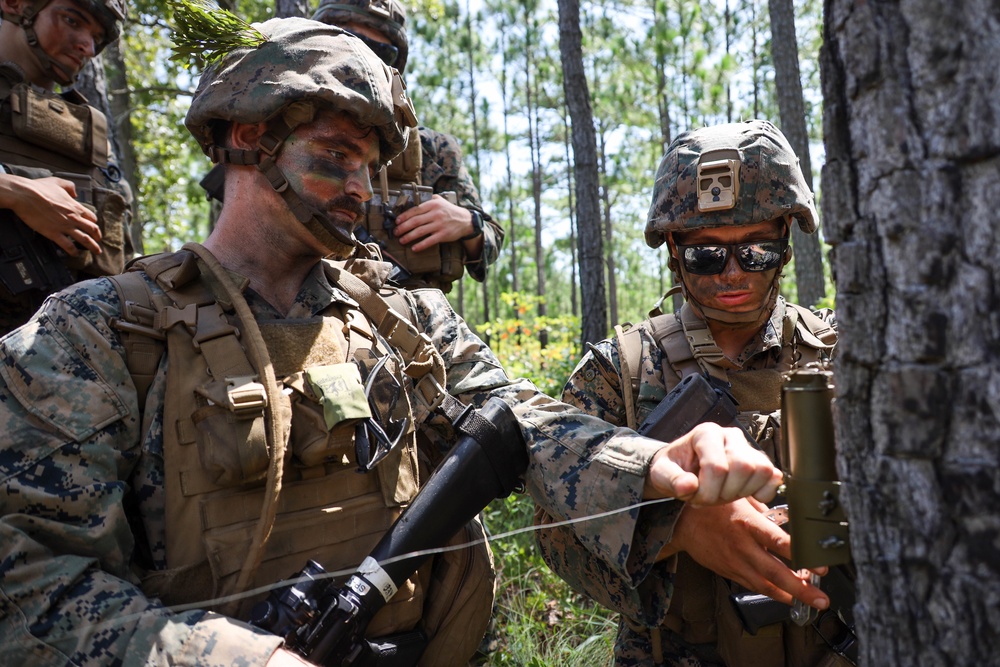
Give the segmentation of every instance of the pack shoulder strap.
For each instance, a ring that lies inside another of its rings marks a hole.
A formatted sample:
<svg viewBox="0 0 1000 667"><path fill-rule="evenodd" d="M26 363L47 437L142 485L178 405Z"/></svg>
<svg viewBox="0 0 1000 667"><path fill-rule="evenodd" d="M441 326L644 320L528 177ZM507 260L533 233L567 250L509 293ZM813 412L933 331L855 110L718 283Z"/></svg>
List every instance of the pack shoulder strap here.
<svg viewBox="0 0 1000 667"><path fill-rule="evenodd" d="M635 402L638 395L640 382L639 373L642 346L639 328L627 324L614 326L618 345L622 384L622 390L626 413L626 424L628 428L635 430L638 428Z"/></svg>
<svg viewBox="0 0 1000 667"><path fill-rule="evenodd" d="M800 326L797 327L804 343L812 347L822 350L830 350L836 345L838 338L837 330L810 310L797 304L786 302L786 307L791 309Z"/></svg>
<svg viewBox="0 0 1000 667"><path fill-rule="evenodd" d="M155 326L155 315L171 302L164 296L155 298L146 280L139 271L138 266L123 273L109 277L119 297L121 316L110 321L111 326L119 331L125 354L126 364L136 390L140 413L144 412L146 398L165 351L166 334Z"/></svg>

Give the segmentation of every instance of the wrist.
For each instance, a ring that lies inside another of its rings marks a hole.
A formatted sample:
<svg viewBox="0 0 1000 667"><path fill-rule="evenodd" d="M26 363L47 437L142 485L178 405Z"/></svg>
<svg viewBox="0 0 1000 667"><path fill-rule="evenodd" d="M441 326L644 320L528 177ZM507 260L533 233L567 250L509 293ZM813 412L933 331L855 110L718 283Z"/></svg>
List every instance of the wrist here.
<svg viewBox="0 0 1000 667"><path fill-rule="evenodd" d="M471 233L459 239L461 241L466 241L473 240L483 235L483 221L482 216L478 211L472 210L471 212L471 222L473 230Z"/></svg>

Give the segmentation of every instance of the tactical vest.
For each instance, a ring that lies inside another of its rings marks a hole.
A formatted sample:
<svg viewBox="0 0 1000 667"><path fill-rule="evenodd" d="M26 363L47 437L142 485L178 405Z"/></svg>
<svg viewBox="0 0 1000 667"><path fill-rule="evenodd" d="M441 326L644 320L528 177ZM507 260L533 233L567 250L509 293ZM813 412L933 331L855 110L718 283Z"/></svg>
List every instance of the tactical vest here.
<svg viewBox="0 0 1000 667"><path fill-rule="evenodd" d="M664 355L663 378L666 393L691 373L706 373L731 384L733 395L741 409L738 418L773 462L780 456L780 411L781 373L801 365L828 358L838 338L835 329L807 309L787 302L783 323L781 356L775 368L728 373L721 363L725 356L712 337L707 325L686 302L678 313L655 313L645 325ZM662 627L668 636L679 637L708 664L723 664L728 667L789 666L847 666L851 663L832 652L812 626L800 627L790 622L762 627L755 636L747 634L728 597L744 589L698 564L683 552L678 556L671 603ZM616 327L620 355L623 393L629 427L635 429L655 407L659 399L641 396L639 372L642 350L640 327L626 328ZM643 634L651 631L626 618L633 631ZM654 628L653 646L662 639ZM836 628L826 628L834 637ZM839 623L831 617L827 623Z"/></svg>
<svg viewBox="0 0 1000 667"><path fill-rule="evenodd" d="M444 367L428 341L397 313L403 298L393 298L396 308L358 278L332 265L325 265L331 283L343 287L362 305L332 304L318 317L301 320L255 321L232 278L204 248L190 243L181 252L140 259L126 275L112 277L123 303L123 318L113 323L121 332L138 394L143 397L158 369L164 343L167 357L167 388L163 410L167 570L141 573L143 591L173 605L240 594L288 578L312 558L330 572L352 570L362 561L417 492L423 476L415 425L430 417L427 405L410 397L429 377L439 388ZM493 595L492 557L485 542L477 547L451 552L423 566L372 619L367 635L374 638L417 627L418 622L431 639L420 664L454 664L471 656L490 617ZM377 365L399 382L394 415L407 419L402 441L369 473L359 474L355 443L362 367L372 373ZM243 619L264 593L211 607ZM476 521L455 538L459 544L484 536ZM165 296L154 298L139 269L163 288Z"/></svg>
<svg viewBox="0 0 1000 667"><path fill-rule="evenodd" d="M433 287L449 292L453 282L461 278L464 272L464 245L459 241L444 243L420 252L414 252L411 247L401 244L393 232L396 214L430 200L434 193L430 186L421 185L422 148L417 127L408 128L407 148L380 173L380 181L367 205L363 228L358 234L362 241L368 242L369 238L378 244L384 257L398 267L394 280L406 288ZM452 203L458 204L455 192L445 192L440 194Z"/></svg>
<svg viewBox="0 0 1000 667"><path fill-rule="evenodd" d="M18 167L26 168L26 176L52 175L72 181L76 187L78 200L95 211L102 236L100 243L102 252L97 255L85 250L65 260L68 268L81 274L78 278L116 274L124 269L130 212L128 202L107 174L117 170L116 166L109 167L109 149L107 120L103 113L88 104L80 93L70 91L59 95L39 89L21 80L10 65L0 65L0 161L18 174Z"/></svg>

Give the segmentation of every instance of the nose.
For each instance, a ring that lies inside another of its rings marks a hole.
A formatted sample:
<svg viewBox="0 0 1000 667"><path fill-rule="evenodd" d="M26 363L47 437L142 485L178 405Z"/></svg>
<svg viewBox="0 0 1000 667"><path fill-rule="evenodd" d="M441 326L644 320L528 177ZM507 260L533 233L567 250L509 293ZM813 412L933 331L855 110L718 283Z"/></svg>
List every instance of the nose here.
<svg viewBox="0 0 1000 667"><path fill-rule="evenodd" d="M345 194L354 197L363 203L369 201L373 195L373 187L371 178L368 167L362 167L348 177L345 184Z"/></svg>
<svg viewBox="0 0 1000 667"><path fill-rule="evenodd" d="M737 261L735 249L731 249L727 256L726 263L721 274L723 278L732 278L741 276L744 272Z"/></svg>
<svg viewBox="0 0 1000 667"><path fill-rule="evenodd" d="M85 58L90 59L96 56L97 50L97 39L87 31L77 31L75 38L75 47L81 52Z"/></svg>

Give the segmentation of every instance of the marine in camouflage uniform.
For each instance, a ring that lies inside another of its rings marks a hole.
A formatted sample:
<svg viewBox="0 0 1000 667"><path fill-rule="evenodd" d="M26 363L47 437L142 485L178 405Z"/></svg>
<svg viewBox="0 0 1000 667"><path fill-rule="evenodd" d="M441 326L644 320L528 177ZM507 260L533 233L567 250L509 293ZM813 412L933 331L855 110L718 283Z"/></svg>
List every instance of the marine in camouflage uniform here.
<svg viewBox="0 0 1000 667"><path fill-rule="evenodd" d="M88 61L117 38L127 9L121 0L20 0L4 7L0 37L0 214L3 218L3 282L0 286L0 335L26 322L47 294L77 280L120 272L132 251L130 232L130 189L109 154L106 118L71 87L56 95L54 86L71 86ZM37 256L44 269L24 255Z"/></svg>
<svg viewBox="0 0 1000 667"><path fill-rule="evenodd" d="M772 460L778 461L780 426L780 374L804 363L831 358L836 340L835 317L830 309L813 312L786 302L777 292L781 268L791 257L784 248L791 223L810 233L816 229L813 199L802 177L796 157L779 131L765 120L703 128L680 135L668 149L658 171L646 231L646 242L653 247L669 242L672 268L679 273L686 302L678 312L665 314L657 306L648 319L633 327L617 327L618 336L598 343L582 359L564 388L563 401L615 425L637 428L686 374L705 374L731 384L744 425ZM801 629L790 622L766 627L754 638L745 633L727 598L746 589L713 573L697 561L703 552L681 552L671 543L661 552L655 547L645 550L650 559L634 570L620 570L593 552L568 528L540 531L538 538L546 562L576 589L622 614L615 648L616 666L633 667L667 664L684 667L840 664L811 625ZM704 531L717 530L721 539L740 542L739 525L762 523L788 547L787 539L764 518L764 507L736 501L730 523L694 524ZM766 551L769 543L763 542L743 552L714 547L727 558L753 560L748 554L780 567L791 587L762 579L754 583L776 586L809 602L816 593L804 587ZM681 516L693 522L702 510L686 510ZM711 230L707 237L691 239L690 231ZM733 293L734 308L719 297ZM755 289L756 301L742 296ZM539 511L542 524L549 519Z"/></svg>
<svg viewBox="0 0 1000 667"><path fill-rule="evenodd" d="M204 364L218 340L235 341L252 348L252 332L266 324L290 327L341 311L350 323L332 332L355 341L381 329L351 295L344 267L352 266L370 291L381 288L389 266L361 258L349 234L360 203L371 195L370 173L402 148L401 125L411 121L408 100L391 95L392 72L355 39L334 28L302 19L275 19L256 26L268 38L262 45L237 49L204 73L186 122L208 154L227 163L227 186L234 188L206 245L139 262L143 271L83 282L52 296L26 325L0 341L0 622L5 660L13 664L275 665L293 659L277 638L207 607L219 601L170 610L146 585L160 574L197 596L194 570L177 570L169 552L178 544L196 543L204 528L172 521L178 497L170 494L178 465L189 466L179 480L195 483L210 466L201 445L187 446L192 413L167 420L167 411L178 404L170 383L204 372L171 366L176 358ZM552 515L567 520L633 504L642 498L684 494L706 504L732 498L718 493L712 472L687 473L675 460L695 467L702 452L712 452L739 472L719 475L749 493L772 496L780 475L728 429L710 428L666 446L562 405L539 393L527 380L510 380L491 351L474 335L438 290L416 290L400 294L445 372L441 381L450 395L477 407L494 395L514 405L530 452L526 489ZM644 549L662 544L679 503L663 503L631 511L629 521L600 519L579 530L581 539L611 562L651 561ZM289 458L275 461L292 490L311 471L322 476L335 461L304 469ZM193 308L151 310L141 304L184 292ZM443 449L451 444L441 426L419 420L420 435ZM223 300L190 290L210 279L228 287ZM225 397L200 403L203 415L226 414ZM140 343L166 338L166 354L142 354ZM277 416L266 425L276 452L284 448ZM230 560L253 559L255 554L234 547L218 555ZM405 376L401 391L419 408L413 377ZM213 450L242 458L247 453L225 440ZM136 286L147 297L123 298L122 285ZM255 477L234 487L237 494L260 485ZM229 132L223 145L215 143L217 121ZM252 385L225 372L225 386ZM149 376L134 373L135 366L154 362ZM264 160L254 154L263 144L274 150ZM224 262L207 277L200 267L219 262ZM269 362L259 365L259 375L274 374ZM320 260L327 255L349 259L345 264ZM167 272L157 271L160 261L175 262ZM273 85L247 85L259 75ZM285 402L285 390L270 396ZM246 351L229 360L243 363Z"/></svg>
<svg viewBox="0 0 1000 667"><path fill-rule="evenodd" d="M419 230L425 225L441 226L448 214L450 231L444 237L440 231L435 231L435 244L444 241L460 241L464 248L466 270L471 277L481 283L485 280L488 269L498 258L504 239L504 229L484 210L477 188L463 163L461 150L457 138L420 125L418 129L422 149L421 184L432 188L434 193L454 192L457 196L457 206L466 210L467 214L449 210L448 202L441 201L413 208L400 215L397 221L407 231L400 238L405 244L415 244L423 251L424 246L420 241L431 229ZM322 0L312 19L348 29L359 34L387 64L404 73L408 58L408 41L405 28L406 12L402 4L394 0ZM438 285L446 291L450 285ZM392 45L392 49L385 49L383 45Z"/></svg>

